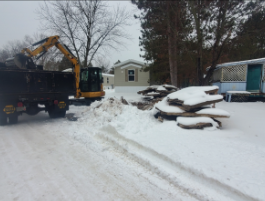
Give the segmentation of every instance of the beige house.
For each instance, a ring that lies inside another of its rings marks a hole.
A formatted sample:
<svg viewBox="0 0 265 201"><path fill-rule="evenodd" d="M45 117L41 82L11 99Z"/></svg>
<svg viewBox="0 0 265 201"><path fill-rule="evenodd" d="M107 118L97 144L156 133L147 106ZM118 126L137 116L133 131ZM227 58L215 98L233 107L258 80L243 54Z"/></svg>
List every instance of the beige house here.
<svg viewBox="0 0 265 201"><path fill-rule="evenodd" d="M103 88L104 90L109 89L114 89L114 76L115 75L111 74L102 73L103 78L104 80L103 84Z"/></svg>
<svg viewBox="0 0 265 201"><path fill-rule="evenodd" d="M149 82L149 72L143 72L141 69L145 64L142 62L131 59L117 64L113 66L114 68L114 73L115 77L114 78L115 92L136 92L145 89L146 87L150 85Z"/></svg>

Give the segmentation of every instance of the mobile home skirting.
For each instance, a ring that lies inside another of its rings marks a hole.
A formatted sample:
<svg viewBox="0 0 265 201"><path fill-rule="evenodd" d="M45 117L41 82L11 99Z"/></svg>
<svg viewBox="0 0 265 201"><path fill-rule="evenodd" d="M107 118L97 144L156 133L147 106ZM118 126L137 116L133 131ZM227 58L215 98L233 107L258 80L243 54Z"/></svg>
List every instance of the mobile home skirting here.
<svg viewBox="0 0 265 201"><path fill-rule="evenodd" d="M216 82L211 85L218 86L219 88L218 92L219 94L223 93L226 93L228 91L246 91L246 82Z"/></svg>

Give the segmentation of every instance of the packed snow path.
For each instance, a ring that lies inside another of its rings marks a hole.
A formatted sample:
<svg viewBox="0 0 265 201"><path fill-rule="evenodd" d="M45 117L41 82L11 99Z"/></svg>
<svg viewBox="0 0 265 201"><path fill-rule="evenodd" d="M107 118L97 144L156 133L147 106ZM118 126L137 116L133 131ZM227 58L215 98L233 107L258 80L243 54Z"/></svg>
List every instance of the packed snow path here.
<svg viewBox="0 0 265 201"><path fill-rule="evenodd" d="M91 137L89 141L83 142L67 134L67 132L83 132L81 131L68 129L67 124L72 123L65 119L49 119L48 115L42 112L33 117L25 115L19 118L19 124L0 127L0 200L109 200L194 200L194 199L166 181L158 177L150 171L116 151L112 151L107 149L104 144L102 146ZM65 125L65 129L58 127L58 123Z"/></svg>

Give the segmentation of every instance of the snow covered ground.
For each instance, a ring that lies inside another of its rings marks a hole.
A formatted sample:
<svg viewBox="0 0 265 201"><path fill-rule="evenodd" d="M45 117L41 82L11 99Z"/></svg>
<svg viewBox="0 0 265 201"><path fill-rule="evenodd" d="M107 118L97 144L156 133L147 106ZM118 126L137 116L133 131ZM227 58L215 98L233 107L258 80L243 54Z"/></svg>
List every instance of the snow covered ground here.
<svg viewBox="0 0 265 201"><path fill-rule="evenodd" d="M127 200L243 200L265 200L265 133L263 129L265 104L261 102L249 103L234 103L220 102L215 107L229 112L231 117L227 119L219 119L222 123L222 129L188 130L182 129L176 125L176 121L165 121L161 123L153 116L156 111L142 111L131 105L123 105L119 100L121 96L130 101L141 101L141 96L137 94L116 93L112 90L107 90L105 100L94 103L90 106L71 106L68 113L74 113L79 121L69 121L65 119L50 119L46 113L40 113L32 118L26 115L21 116L17 125L0 127L0 161L0 200ZM106 100L109 97L117 97L112 101Z"/></svg>

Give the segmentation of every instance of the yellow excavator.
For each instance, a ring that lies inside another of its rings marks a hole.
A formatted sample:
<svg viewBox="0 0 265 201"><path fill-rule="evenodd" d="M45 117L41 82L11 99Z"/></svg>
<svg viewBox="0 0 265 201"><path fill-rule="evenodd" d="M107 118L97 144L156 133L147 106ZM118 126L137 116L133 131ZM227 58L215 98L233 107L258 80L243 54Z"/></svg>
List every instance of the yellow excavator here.
<svg viewBox="0 0 265 201"><path fill-rule="evenodd" d="M103 90L102 77L102 73L100 68L86 68L80 69L80 65L78 59L73 55L68 47L64 45L59 42L59 36L55 35L44 39L31 45L33 46L40 45L32 51L28 48L24 48L21 53L29 57L33 57L38 55L37 59L44 55L51 47L56 46L73 65L74 66L73 71L75 75L75 85L76 91L75 98L81 98L79 97L90 98L95 98L93 99L99 98L105 95L105 93ZM15 59L14 60L17 66L20 66L20 68L23 68L23 62L21 62L21 59ZM81 78L79 77L81 73Z"/></svg>

